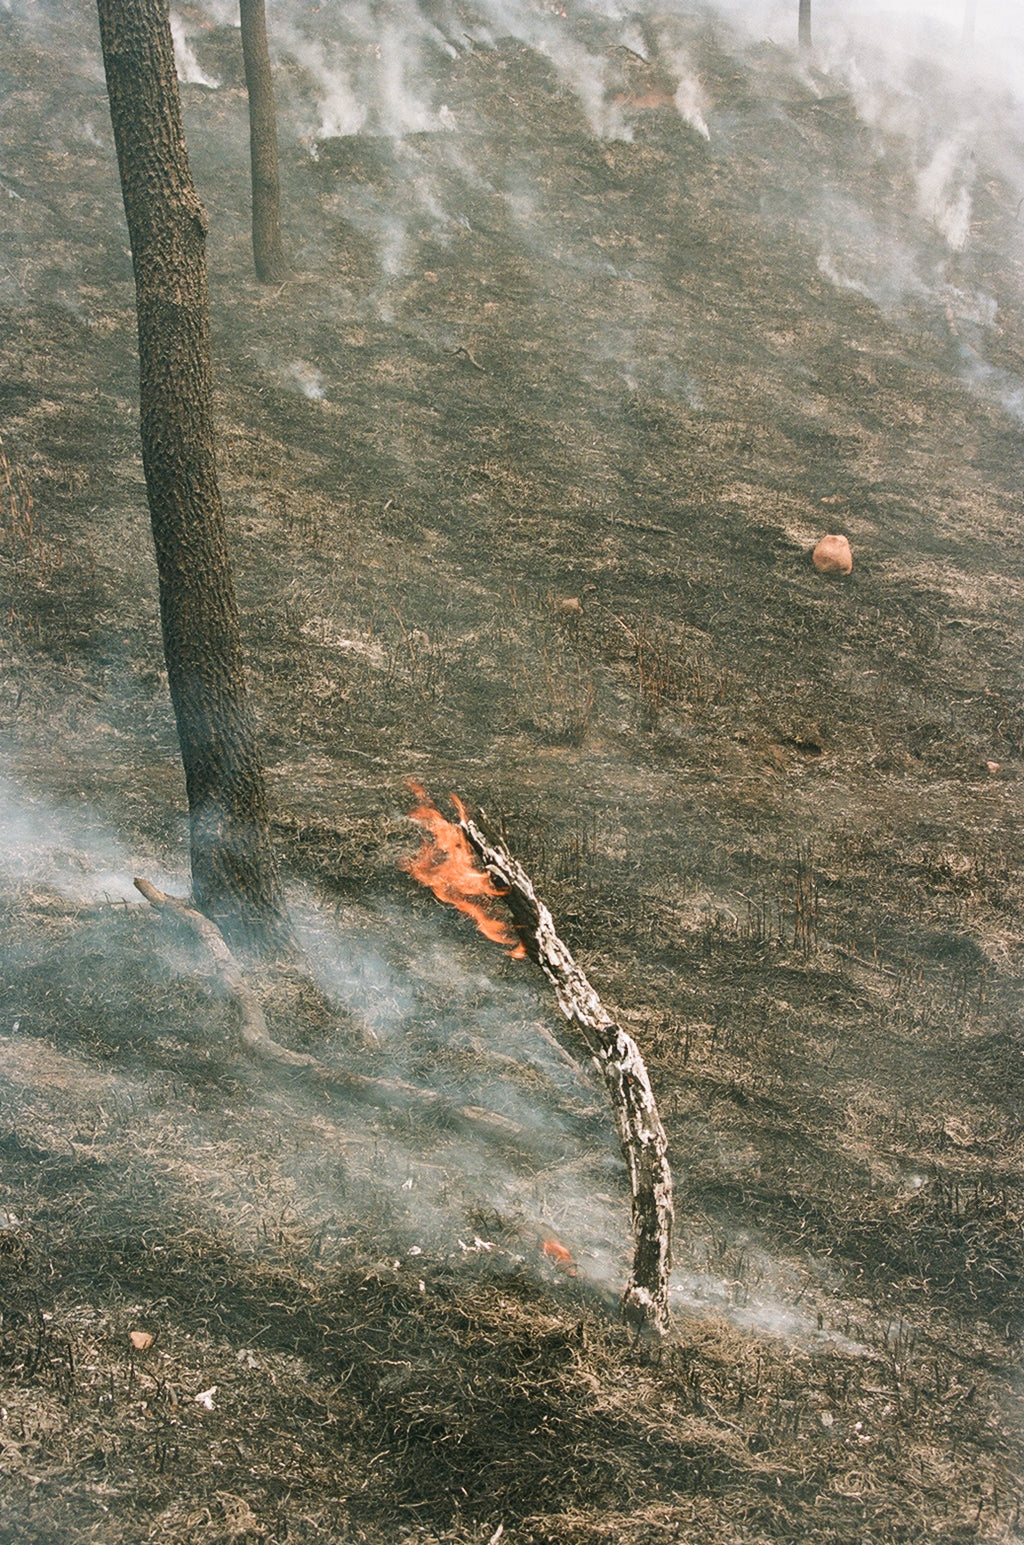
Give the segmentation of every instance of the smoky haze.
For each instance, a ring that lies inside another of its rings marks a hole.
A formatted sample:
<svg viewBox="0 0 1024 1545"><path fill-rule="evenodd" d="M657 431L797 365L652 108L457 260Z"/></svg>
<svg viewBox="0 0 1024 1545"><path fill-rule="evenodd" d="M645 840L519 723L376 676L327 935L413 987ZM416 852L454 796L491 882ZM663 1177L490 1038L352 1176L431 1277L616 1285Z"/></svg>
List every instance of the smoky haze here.
<svg viewBox="0 0 1024 1545"><path fill-rule="evenodd" d="M309 7L280 3L269 6L283 144L291 155L329 162L315 221L373 251L378 283L360 296L345 287L315 301L321 319L343 324L371 305L374 315L444 350L462 343L449 323L431 322L402 299L403 286L440 250L453 260L495 227L519 246L543 306L546 269L567 267L600 283L622 280L634 287L636 326L582 339L572 350L578 372L616 362L623 383L701 401L703 345L691 328L665 317L658 255L633 251L626 262L610 254L601 210L586 200L548 207L515 100L505 105L509 144L498 152L481 104L460 86L457 100L448 100L453 62L511 38L576 106L580 126L598 143L632 142L659 103L678 114L715 163L743 155L758 135L773 148L765 161L761 216L765 232L784 242L792 233L814 253L817 274L916 329L951 325L960 347L964 383L1020 417L1021 388L1015 376L992 358L1001 308L1016 299L1012 254L996 283L976 254L979 193L996 180L1010 212L1024 195L1024 21L1014 5L978 4L972 44L964 43L961 0L889 7L815 6L813 53L804 60L795 53L795 4L776 3L631 7L576 5L560 10L535 4L427 5ZM180 73L189 90L224 94L210 31L235 27L235 6L210 2L171 11ZM5 2L7 11L93 82L99 73L90 8ZM807 102L835 114L840 98L863 125L857 164L824 163L809 177ZM324 269L323 235L285 178L285 218L299 269ZM292 360L267 360L267 371L281 384L312 399L331 398L331 370L299 348ZM220 115L216 145L193 130L200 181L205 157L244 156L244 127L237 102ZM107 126L71 99L53 127L67 144L107 140ZM744 76L743 103L711 91L703 64L725 53ZM242 229L244 210L215 210L213 239ZM658 77L654 94L632 86L630 70L640 60ZM5 183L10 202L26 196Z"/></svg>
<svg viewBox="0 0 1024 1545"><path fill-rule="evenodd" d="M519 246L542 294L546 268L569 268L600 283L621 279L633 286L635 325L625 334L612 328L574 348L579 371L616 361L623 383L701 400L701 339L665 319L656 255L632 251L626 264L610 255L599 210L586 202L550 207L527 152L515 155L517 104L506 106L512 153L498 155L472 98L446 99L452 60L511 38L551 74L596 142L631 142L659 104L676 113L718 162L743 154L759 127L773 148L765 163L761 215L765 232L784 242L792 232L815 254L817 272L836 288L857 294L912 329L949 323L961 349L963 381L1019 418L1021 395L1016 377L989 359L1002 305L1012 304L1014 264L1009 259L997 284L975 252L978 193L997 178L1007 209L1024 197L1024 23L1013 5L979 5L972 43L965 43L960 3L928 6L816 6L813 54L803 60L794 53L795 6L786 4L660 7L572 6L566 12L531 4L391 6L384 21L373 7L271 7L271 33L279 71L283 133L308 157L327 155L336 174L328 204L331 216L371 245L378 265L377 314L442 349L460 344L449 328L432 326L400 302L401 285L424 266L428 247L452 255L495 222ZM852 109L863 128L856 165L825 164L808 176L807 100L826 114ZM713 40L746 75L744 106L711 91L701 67ZM201 9L177 30L182 78L203 84ZM302 356L279 366L282 378L310 397L330 394L330 383ZM377 162L373 174L346 178L346 143ZM631 87L630 66L641 59L660 81L653 94ZM234 20L231 6L209 6L205 18L224 26ZM314 268L318 260L295 232L299 261Z"/></svg>
<svg viewBox="0 0 1024 1545"><path fill-rule="evenodd" d="M5 1065L0 1111L44 1151L70 1131L77 1151L92 1161L130 1157L132 1195L144 1170L173 1212L179 1187L188 1187L190 1215L245 1252L260 1253L286 1237L310 1241L324 1266L343 1261L355 1242L412 1278L440 1262L449 1270L533 1276L595 1297L612 1312L630 1267L629 1213L624 1170L596 1072L559 1052L553 1038L550 998L528 965L508 963L461 919L450 922L428 902L414 909L388 896L330 908L293 890L293 922L312 974L339 1014L341 1027L316 1045L321 1065L437 1093L448 1111L474 1113L470 1128L373 1099L339 1104L297 1084L279 1087L231 1055L231 1008L217 1002L207 963L187 933L161 924L138 903L131 876L139 869L170 890L186 888L151 850L130 851L107 823L80 806L53 803L10 778L1 784L0 906L49 914L63 940L8 926L2 965L23 986L44 975L70 1009L60 1046L39 1035L33 1005L15 988L0 1023ZM828 1263L786 1264L745 1229L691 1217L679 1243L671 1296L677 1311L718 1316L802 1347L837 1348L858 1357L866 1350L816 1319L815 1309L837 1280ZM743 1288L721 1270L723 1251L745 1260ZM569 1270L545 1253L545 1244L571 1253ZM103 1065L115 1045L129 1069ZM225 1044L209 1047L210 1018Z"/></svg>
<svg viewBox="0 0 1024 1545"><path fill-rule="evenodd" d="M410 287L436 283L434 264L502 242L537 331L617 418L640 392L677 404L695 421L719 399L722 366L717 322L688 308L674 252L617 241L609 202L585 188L569 203L536 174L543 147L525 106L476 99L452 66L512 39L551 88L583 158L644 140L655 112L684 127L691 151L723 169L765 144L756 220L768 241L800 244L812 277L861 298L913 335L931 331L953 342L963 383L1017 421L1024 417L1024 383L997 351L1001 316L1021 301L1015 205L1024 197L1024 23L1018 6L979 3L973 45L964 46L960 3L880 8L816 3L812 54L795 51L796 3L713 7L507 4L268 5L285 161L284 219L297 269L314 280L290 358L254 335L250 357L260 382L329 413L348 365L335 339L370 319L438 356L463 349L474 366L486 347ZM315 1228L353 1208L382 1213L404 1248L483 1258L499 1249L482 1218L500 1216L523 1243L504 1243L502 1259L542 1270L536 1250L547 1229L565 1238L586 1277L609 1292L624 1278L627 1216L621 1163L592 1113L601 1100L585 1076L568 1072L536 1031L551 1015L543 996L421 910L413 914L392 899L337 917L296 893L295 913L324 992L368 1033L365 1068L433 1088L450 1100L490 1108L513 1124L520 1161L463 1137L440 1137L436 1154L392 1131L383 1143L367 1115L330 1120L296 1095L275 1096L282 1129L292 1120L321 1151L307 1163L285 1139L288 1203ZM239 195L211 199L211 247L221 271L244 238L245 112L222 34L236 22L235 5L206 3L176 9L172 22L198 179L238 167ZM7 885L45 885L83 902L132 899L130 848L108 825L5 784L6 823L0 858ZM91 7L1 0L0 8L68 68L69 91L53 113L52 150L110 156ZM44 179L9 173L0 158L0 198L11 218L0 291L13 306L27 299L16 247L45 239L31 223L45 197ZM369 673L386 670L386 649L367 625L304 616L299 632ZM773 1283L796 1301L804 1292L763 1252L764 1305L744 1306L745 1323L804 1335L812 1321L772 1296ZM101 329L102 294L80 296L74 244L55 242L48 277L54 304ZM694 1233L676 1285L680 1303L734 1310L722 1278L706 1267ZM815 163L814 112L853 118L856 161ZM756 361L796 413L814 386L798 354ZM567 446L565 459L598 489L612 467L596 431L593 444ZM566 287L576 296L629 294L597 324L566 308ZM429 447L393 424L388 450L412 475ZM344 1185L324 1180L323 1151L338 1142L348 1154ZM331 265L341 251L360 260L337 278ZM352 1055L342 1042L321 1048L325 1060ZM986 249L977 241L983 193ZM195 1142L211 1140L197 1116Z"/></svg>

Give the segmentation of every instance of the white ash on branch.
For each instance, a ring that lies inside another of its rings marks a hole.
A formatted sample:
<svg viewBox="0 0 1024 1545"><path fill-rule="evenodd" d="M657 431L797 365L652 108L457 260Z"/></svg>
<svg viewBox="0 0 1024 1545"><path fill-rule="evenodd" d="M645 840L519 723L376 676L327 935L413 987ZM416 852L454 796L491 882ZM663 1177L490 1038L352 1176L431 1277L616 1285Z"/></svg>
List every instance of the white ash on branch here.
<svg viewBox="0 0 1024 1545"><path fill-rule="evenodd" d="M663 1334L668 1328L673 1214L672 1179L667 1157L667 1142L646 1067L636 1043L607 1013L590 983L557 933L551 913L539 899L528 875L501 842L487 838L455 799L460 828L503 895L527 954L539 965L553 985L560 1008L581 1037L608 1090L630 1179L635 1250L632 1274L623 1296L623 1316L635 1324L647 1324Z"/></svg>

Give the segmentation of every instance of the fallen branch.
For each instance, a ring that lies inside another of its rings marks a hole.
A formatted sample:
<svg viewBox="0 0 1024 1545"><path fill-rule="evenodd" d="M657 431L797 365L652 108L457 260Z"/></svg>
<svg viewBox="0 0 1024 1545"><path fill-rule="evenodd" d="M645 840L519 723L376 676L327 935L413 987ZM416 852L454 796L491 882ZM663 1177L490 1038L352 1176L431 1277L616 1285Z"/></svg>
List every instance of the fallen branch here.
<svg viewBox="0 0 1024 1545"><path fill-rule="evenodd" d="M456 356L463 356L479 371L483 373L487 373L486 368L480 364L469 349L464 346L458 346L451 352Z"/></svg>
<svg viewBox="0 0 1024 1545"><path fill-rule="evenodd" d="M505 893L503 898L526 950L552 983L561 1011L577 1031L604 1080L612 1104L617 1130L630 1179L635 1246L633 1271L622 1298L623 1316L634 1323L646 1323L662 1334L668 1329L673 1214L671 1173L667 1159L667 1143L648 1074L636 1042L607 1014L592 986L557 933L550 912L538 898L528 875L501 842L487 838L457 801L460 828L493 879Z"/></svg>
<svg viewBox="0 0 1024 1545"><path fill-rule="evenodd" d="M520 1135L521 1128L510 1119L476 1105L456 1105L440 1094L397 1079L380 1079L329 1067L315 1057L286 1048L270 1035L261 1005L215 923L182 900L164 893L143 878L135 877L134 885L151 905L178 918L203 944L211 961L215 975L226 995L236 1004L239 1017L239 1038L244 1049L258 1060L305 1074L320 1085L378 1105L398 1105L441 1117L461 1126L506 1139Z"/></svg>

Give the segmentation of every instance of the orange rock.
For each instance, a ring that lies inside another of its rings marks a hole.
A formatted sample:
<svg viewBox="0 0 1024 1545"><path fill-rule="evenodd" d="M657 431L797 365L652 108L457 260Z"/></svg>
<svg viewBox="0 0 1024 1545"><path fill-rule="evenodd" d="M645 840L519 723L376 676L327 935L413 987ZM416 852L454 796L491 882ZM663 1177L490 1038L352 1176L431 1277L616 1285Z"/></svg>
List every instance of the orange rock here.
<svg viewBox="0 0 1024 1545"><path fill-rule="evenodd" d="M821 573L837 573L845 575L852 571L853 561L850 545L845 535L835 534L826 534L817 544L812 554L812 561L816 570Z"/></svg>
<svg viewBox="0 0 1024 1545"><path fill-rule="evenodd" d="M130 1333L130 1340L135 1350L144 1351L152 1347L154 1340L154 1336L150 1333L139 1330L135 1330Z"/></svg>

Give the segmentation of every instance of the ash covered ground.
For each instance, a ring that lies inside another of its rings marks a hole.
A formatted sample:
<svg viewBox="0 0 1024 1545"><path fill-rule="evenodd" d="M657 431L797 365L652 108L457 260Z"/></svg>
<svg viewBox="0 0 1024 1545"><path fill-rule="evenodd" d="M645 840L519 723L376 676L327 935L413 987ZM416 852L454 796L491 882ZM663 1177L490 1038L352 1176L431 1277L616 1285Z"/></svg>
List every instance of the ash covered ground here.
<svg viewBox="0 0 1024 1545"><path fill-rule="evenodd" d="M266 290L250 274L245 91L233 5L179 6L174 21L192 165L208 214L220 467L279 843L307 966L251 975L279 1041L397 1091L381 1103L251 1063L196 944L141 904L130 878L187 889L184 795L163 669L137 425L134 295L92 9L78 0L0 2L0 905L0 1539L13 1545L350 1541L556 1542L1015 1541L1021 1537L1022 1138L1022 586L1024 46L1012 12L979 6L974 50L960 41L961 7L817 16L814 52L799 58L790 6L271 5L290 281ZM678 1185L674 1331L664 1347L635 1341L614 1318L630 1255L625 1179L597 1081L552 1045L559 1017L544 983L415 888L397 863L416 848L405 777L484 808L528 869L597 989L642 1046L663 1109ZM848 535L856 566L845 580L818 576L808 555L826 531ZM439 1096L431 1113L400 1098L403 1085ZM543 1246L553 1238L573 1254L572 1275Z"/></svg>

